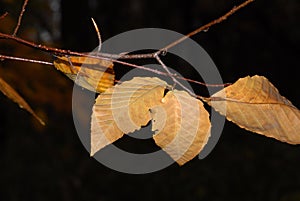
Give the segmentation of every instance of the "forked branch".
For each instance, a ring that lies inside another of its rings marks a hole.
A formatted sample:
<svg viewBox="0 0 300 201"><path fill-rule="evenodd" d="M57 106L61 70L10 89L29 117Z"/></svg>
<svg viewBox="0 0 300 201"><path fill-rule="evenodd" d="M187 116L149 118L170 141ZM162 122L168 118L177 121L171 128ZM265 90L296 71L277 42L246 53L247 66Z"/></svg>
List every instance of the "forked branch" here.
<svg viewBox="0 0 300 201"><path fill-rule="evenodd" d="M233 7L233 8L222 16L204 25L182 37L166 46L155 52L146 54L117 54L101 53L97 54L97 56L84 53L76 52L69 50L62 49L49 47L44 45L34 43L27 40L22 39L14 35L4 34L6 33L0 33L0 38L2 38L16 41L17 42L28 46L48 52L60 55L79 56L83 56L96 58L103 59L136 59L151 58L155 58L155 55L158 55L164 52L180 43L188 38L189 38L200 32L208 29L212 27L212 26L222 22L242 8L254 1L255 0L248 0L238 6ZM20 16L19 17L19 21L20 23L23 13L23 12L21 12ZM19 25L16 26L15 33L18 29ZM24 8L24 10L26 5L24 3L23 7ZM24 1L27 2L28 0ZM21 10L24 11L23 9Z"/></svg>
<svg viewBox="0 0 300 201"><path fill-rule="evenodd" d="M11 35L3 33L0 33L0 38L12 40L25 45L48 52L58 55L71 56L78 56L96 58L106 60L136 68L147 70L160 75L164 75L168 76L172 78L175 84L179 84L192 95L195 95L183 86L177 79L184 80L198 84L206 86L210 86L217 87L222 86L226 86L229 84L208 84L186 78L170 73L167 68L162 61L159 56L166 52L171 48L175 46L190 37L200 32L208 29L214 25L218 24L225 20L239 10L255 0L248 0L243 3L239 5L234 7L229 11L222 16L202 26L155 52L146 54L113 54L97 52L97 54L92 54L76 52L69 50L62 49L50 47L19 38L16 35L21 23L22 17L25 11L25 8L29 0L25 0L23 4L21 12L18 19L18 22L13 34ZM120 59L126 60L129 59L143 59L146 58L152 58L157 60L162 66L166 71L167 73L156 70L142 66L119 60ZM0 59L7 59L38 63L50 65L54 65L49 62L20 58L4 55L0 55ZM100 45L101 43L101 38L99 30L95 22L93 21L95 27L97 32ZM1 19L5 17L6 13L0 17Z"/></svg>
<svg viewBox="0 0 300 201"><path fill-rule="evenodd" d="M189 38L203 31L207 30L212 27L212 26L220 23L224 21L230 16L232 15L239 10L254 1L255 0L248 0L243 3L237 6L234 6L232 9L222 16L206 24L191 32L179 39L171 43L158 51L158 53L164 52L182 42L188 38Z"/></svg>
<svg viewBox="0 0 300 201"><path fill-rule="evenodd" d="M206 86L225 86L229 84L208 84L185 78L171 73L167 67L163 62L160 57L160 56L165 54L169 49L175 46L190 37L200 32L208 29L214 25L218 24L225 20L239 10L255 0L247 0L243 3L235 7L228 12L224 14L224 15L193 31L164 47L155 52L147 54L115 54L101 53L100 51L102 42L100 32L94 20L92 19L95 28L98 36L99 41L99 45L97 54L92 54L76 52L69 50L54 48L39 44L26 40L17 37L17 33L20 27L25 10L29 0L24 0L18 19L16 26L12 34L0 33L0 39L7 39L12 40L18 43L57 55L67 56L69 59L69 56L76 56L89 57L96 58L104 60L108 60L116 63L146 70L157 74L171 77L175 84L179 85L189 93L193 96L197 97L202 100L207 99L204 97L195 95L195 94L179 82L177 79L192 82ZM34 112L21 96L14 91L7 83L0 78L0 90L5 94L12 100L18 103L20 107L24 107L28 111L44 125L44 123ZM127 59L142 59L144 58L153 58L164 68L166 72L161 71L119 60L120 59L126 60ZM38 63L48 65L53 65L53 63L49 62L16 57L5 55L0 55L0 60L7 59L12 60L29 62L34 63ZM0 15L0 20L4 19L8 14L6 11L4 14ZM72 63L69 64L72 66Z"/></svg>

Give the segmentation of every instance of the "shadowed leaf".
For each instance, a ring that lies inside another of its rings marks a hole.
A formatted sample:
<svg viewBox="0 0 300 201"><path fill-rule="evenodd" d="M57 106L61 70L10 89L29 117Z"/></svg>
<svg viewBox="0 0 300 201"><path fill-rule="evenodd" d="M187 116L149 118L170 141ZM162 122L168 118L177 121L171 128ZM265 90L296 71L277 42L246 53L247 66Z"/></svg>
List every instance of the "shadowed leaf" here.
<svg viewBox="0 0 300 201"><path fill-rule="evenodd" d="M2 79L0 77L0 91L10 99L19 105L20 108L22 108L27 111L31 114L43 125L45 125L45 124L41 118L36 115L36 114L28 104L13 88L7 83Z"/></svg>
<svg viewBox="0 0 300 201"><path fill-rule="evenodd" d="M57 56L53 63L57 70L62 72L72 80L76 82L78 85L91 91L95 91L99 93L104 92L108 88L112 87L114 85L115 77L113 67L113 63L109 61L93 58L77 56L72 56L68 57L62 56Z"/></svg>

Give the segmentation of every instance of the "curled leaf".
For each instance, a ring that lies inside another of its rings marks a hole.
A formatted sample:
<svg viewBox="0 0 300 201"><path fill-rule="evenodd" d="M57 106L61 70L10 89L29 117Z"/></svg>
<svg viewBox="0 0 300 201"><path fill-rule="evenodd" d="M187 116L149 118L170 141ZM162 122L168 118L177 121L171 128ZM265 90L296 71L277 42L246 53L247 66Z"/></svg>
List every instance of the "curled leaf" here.
<svg viewBox="0 0 300 201"><path fill-rule="evenodd" d="M39 117L38 116L24 99L7 83L2 79L0 77L0 91L10 99L19 105L20 108L22 108L30 113L35 118L41 123L39 124L45 125L44 121Z"/></svg>
<svg viewBox="0 0 300 201"><path fill-rule="evenodd" d="M113 67L113 63L109 61L95 58L84 57L78 56L57 56L54 61L54 65L56 69L62 72L77 84L80 86L85 88L91 91L95 91L99 93L104 92L108 88L112 87L114 85L114 81L115 77Z"/></svg>
<svg viewBox="0 0 300 201"><path fill-rule="evenodd" d="M154 107L151 110L153 120L152 129L157 133L153 136L155 143L165 151L180 165L184 164L195 157L204 147L209 139L211 126L208 113L203 106L203 103L199 100L190 96L187 92L174 90L175 91L169 91L163 99L162 104Z"/></svg>
<svg viewBox="0 0 300 201"><path fill-rule="evenodd" d="M274 138L278 140L292 144L300 144L300 111L288 100L284 97L280 95L278 91L264 76L257 76L250 77L249 76L240 79L235 83L227 87L213 95L212 99L209 103L213 108L228 119L244 129L270 137ZM220 98L222 93L226 93L226 98Z"/></svg>

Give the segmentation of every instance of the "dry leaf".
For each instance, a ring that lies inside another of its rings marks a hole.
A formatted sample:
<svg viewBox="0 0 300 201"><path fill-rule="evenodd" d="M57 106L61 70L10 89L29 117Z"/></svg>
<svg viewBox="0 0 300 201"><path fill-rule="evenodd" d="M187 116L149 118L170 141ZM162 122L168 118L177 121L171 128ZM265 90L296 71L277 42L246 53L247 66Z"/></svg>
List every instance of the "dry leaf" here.
<svg viewBox="0 0 300 201"><path fill-rule="evenodd" d="M113 63L109 61L95 58L84 57L78 56L68 56L70 57L62 56L57 56L54 62L54 66L79 85L89 90L98 92L99 93L104 92L108 88L112 87L114 85L114 81L115 77L113 67Z"/></svg>
<svg viewBox="0 0 300 201"><path fill-rule="evenodd" d="M151 109L153 121L152 128L156 133L153 137L156 144L169 154L179 165L182 165L195 157L203 148L207 142L210 135L210 124L209 115L203 106L203 103L199 100L190 96L187 92L174 90L176 91L169 91L163 99L162 104Z"/></svg>
<svg viewBox="0 0 300 201"><path fill-rule="evenodd" d="M203 148L207 142L210 135L210 127L209 113L203 108L203 103L199 100L190 96L187 92L179 91L169 91L164 98L164 92L167 86L167 83L157 78L147 78L135 77L134 79L122 83L111 88L99 95L93 108L91 128L91 155L93 155L102 148L122 137L124 133L127 134L138 130L152 119L153 123L151 128L157 132L153 137L156 143L165 151L180 165L182 165L196 156Z"/></svg>
<svg viewBox="0 0 300 201"><path fill-rule="evenodd" d="M24 109L30 113L31 114L43 125L45 125L45 124L41 118L36 115L36 114L28 104L13 88L7 83L2 79L0 77L0 91L10 99L19 105L19 107Z"/></svg>
<svg viewBox="0 0 300 201"><path fill-rule="evenodd" d="M96 102L93 108L91 127L91 155L93 155L99 150L107 145L112 143L121 137L125 134L132 132L139 129L150 121L151 117L149 111L149 109L155 105L160 104L161 99L163 98L164 90L167 85L168 84L157 78L141 78L137 77L129 81L124 82L109 89L97 97Z"/></svg>
<svg viewBox="0 0 300 201"><path fill-rule="evenodd" d="M111 95L109 94L112 94L113 88L109 88L103 93L99 95L94 106L93 105L93 110L91 120L91 150L90 155L92 156L98 151L108 145L112 143L123 136L124 133L119 129L113 117L111 106Z"/></svg>
<svg viewBox="0 0 300 201"><path fill-rule="evenodd" d="M167 85L167 83L157 78L143 78L137 77L129 81L115 87L112 98L112 106L114 118L119 127L123 132L127 134L135 131L146 125L151 119L149 109L156 105L160 104L164 94L164 91Z"/></svg>
<svg viewBox="0 0 300 201"><path fill-rule="evenodd" d="M213 100L209 104L217 111L223 115L225 115L227 119L235 123L242 128L254 132L285 142L292 144L300 144L300 111L287 99L279 94L278 90L263 76L258 76L248 77L250 76L240 79L235 83L218 92L212 96ZM226 99L218 98L224 91L226 95Z"/></svg>

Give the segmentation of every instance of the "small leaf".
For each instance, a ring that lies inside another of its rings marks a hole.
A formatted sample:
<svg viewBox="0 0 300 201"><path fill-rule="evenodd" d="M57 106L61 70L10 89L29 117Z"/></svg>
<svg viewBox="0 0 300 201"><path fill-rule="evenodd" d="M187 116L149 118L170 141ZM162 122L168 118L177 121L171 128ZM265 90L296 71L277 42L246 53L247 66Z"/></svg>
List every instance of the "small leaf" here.
<svg viewBox="0 0 300 201"><path fill-rule="evenodd" d="M212 96L212 101L208 103L217 111L228 119L244 129L277 139L278 140L292 144L300 144L300 111L288 100L284 97L280 95L278 91L264 76L256 76L250 77L249 76L240 79L235 83L218 92ZM225 92L226 98L220 98Z"/></svg>
<svg viewBox="0 0 300 201"><path fill-rule="evenodd" d="M2 79L0 77L0 91L10 99L19 105L20 108L22 108L30 113L35 118L41 123L39 124L45 125L44 121L39 117L36 114L29 105L14 89L7 83Z"/></svg>
<svg viewBox="0 0 300 201"><path fill-rule="evenodd" d="M83 87L91 91L95 91L99 93L104 92L108 88L112 87L114 84L115 74L114 76L113 64L112 62L95 58L84 57L78 56L57 56L54 61L54 65L56 69L62 72L72 80L76 82L79 86Z"/></svg>
<svg viewBox="0 0 300 201"><path fill-rule="evenodd" d="M210 124L209 115L203 106L203 103L199 100L190 96L187 92L174 90L175 91L169 91L163 99L162 104L151 109L153 121L152 128L156 133L153 137L156 144L169 154L179 165L182 165L195 157L203 148L206 144L209 138L211 125Z"/></svg>
<svg viewBox="0 0 300 201"><path fill-rule="evenodd" d="M150 121L151 118L149 110L152 107L160 103L164 93L164 89L168 84L157 78L141 78L137 77L129 81L126 81L107 90L98 96L95 104L93 108L91 127L91 155L94 155L98 151L107 145L112 143L123 136L124 133L127 134L139 129Z"/></svg>

